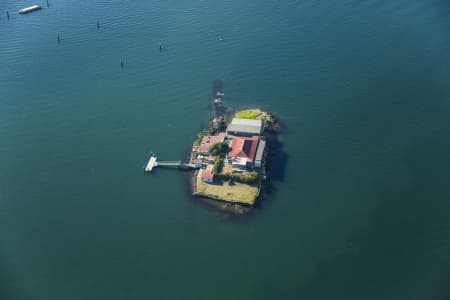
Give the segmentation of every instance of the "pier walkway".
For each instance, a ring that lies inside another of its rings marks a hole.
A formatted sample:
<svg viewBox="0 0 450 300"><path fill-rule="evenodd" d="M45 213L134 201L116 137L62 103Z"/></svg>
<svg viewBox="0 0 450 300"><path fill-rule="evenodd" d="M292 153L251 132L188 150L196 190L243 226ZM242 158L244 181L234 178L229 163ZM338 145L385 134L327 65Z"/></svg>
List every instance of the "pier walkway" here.
<svg viewBox="0 0 450 300"><path fill-rule="evenodd" d="M145 172L150 172L156 167L169 167L183 169L187 170L192 169L196 169L200 167L197 167L193 164L186 163L182 163L182 161L157 161L157 157L152 155L149 160L145 168Z"/></svg>

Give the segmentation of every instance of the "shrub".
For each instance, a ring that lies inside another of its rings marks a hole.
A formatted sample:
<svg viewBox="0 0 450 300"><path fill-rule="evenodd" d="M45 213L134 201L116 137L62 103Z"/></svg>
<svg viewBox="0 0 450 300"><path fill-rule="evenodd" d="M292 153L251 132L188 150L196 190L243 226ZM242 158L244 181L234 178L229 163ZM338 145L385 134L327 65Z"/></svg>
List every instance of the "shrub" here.
<svg viewBox="0 0 450 300"><path fill-rule="evenodd" d="M217 178L224 181L237 182L245 184L255 184L259 183L261 179L261 175L259 172L253 171L254 172L250 172L246 175L233 174L229 173L223 174L219 174L218 173Z"/></svg>
<svg viewBox="0 0 450 300"><path fill-rule="evenodd" d="M217 156L216 155L214 162L213 170L212 171L214 175L218 175L221 171L223 166L223 159L221 157Z"/></svg>

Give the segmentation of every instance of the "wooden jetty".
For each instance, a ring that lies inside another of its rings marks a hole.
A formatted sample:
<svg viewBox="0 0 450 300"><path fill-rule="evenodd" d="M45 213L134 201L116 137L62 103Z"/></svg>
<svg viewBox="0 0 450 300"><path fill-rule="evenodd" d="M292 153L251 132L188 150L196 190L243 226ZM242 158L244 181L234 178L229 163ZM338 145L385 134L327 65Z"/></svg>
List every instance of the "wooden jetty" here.
<svg viewBox="0 0 450 300"><path fill-rule="evenodd" d="M145 168L145 172L150 172L156 167L164 167L177 168L187 170L199 168L194 165L195 164L184 163L181 161L157 161L157 157L153 155L151 155L149 160Z"/></svg>

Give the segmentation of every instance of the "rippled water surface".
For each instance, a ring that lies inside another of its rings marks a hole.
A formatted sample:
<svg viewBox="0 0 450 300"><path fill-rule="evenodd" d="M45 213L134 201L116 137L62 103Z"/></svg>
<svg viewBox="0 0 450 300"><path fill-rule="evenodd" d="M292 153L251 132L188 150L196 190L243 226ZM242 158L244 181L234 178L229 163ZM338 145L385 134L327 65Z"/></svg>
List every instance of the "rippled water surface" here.
<svg viewBox="0 0 450 300"><path fill-rule="evenodd" d="M6 0L0 2L0 299L396 299L450 299L450 5L448 1L355 1L252 1L49 0L50 7L28 15L17 15L17 10L35 2ZM189 197L185 173L160 169L146 177L141 170L152 150L164 159L177 160L187 153L193 138L211 114L210 93L213 80L222 78L228 104L235 108L257 106L273 111L285 124L282 153L277 157L272 192L250 215L234 219Z"/></svg>

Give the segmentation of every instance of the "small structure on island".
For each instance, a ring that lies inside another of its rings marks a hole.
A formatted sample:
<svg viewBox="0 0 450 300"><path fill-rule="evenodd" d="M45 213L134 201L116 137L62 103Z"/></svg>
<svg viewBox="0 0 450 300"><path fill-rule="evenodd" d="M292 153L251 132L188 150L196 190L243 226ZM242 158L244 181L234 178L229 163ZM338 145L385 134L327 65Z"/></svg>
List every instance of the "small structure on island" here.
<svg viewBox="0 0 450 300"><path fill-rule="evenodd" d="M246 137L257 136L261 135L263 127L262 124L262 120L246 119L233 118L226 131L227 135L238 136L242 136Z"/></svg>
<svg viewBox="0 0 450 300"><path fill-rule="evenodd" d="M194 161L193 159L193 164L195 168L201 168L203 164L203 160L201 159L195 159Z"/></svg>
<svg viewBox="0 0 450 300"><path fill-rule="evenodd" d="M208 183L212 183L214 181L213 166L214 165L210 164L205 168L207 169L202 170L202 181Z"/></svg>
<svg viewBox="0 0 450 300"><path fill-rule="evenodd" d="M260 139L255 157L254 166L257 168L261 168L264 157L265 151L266 141Z"/></svg>

